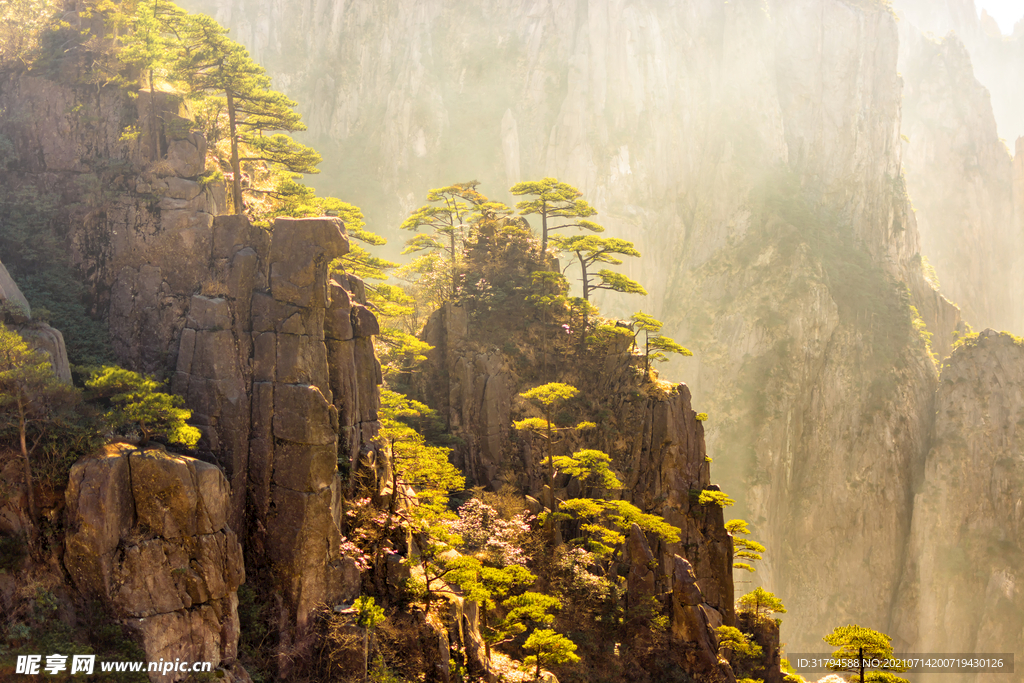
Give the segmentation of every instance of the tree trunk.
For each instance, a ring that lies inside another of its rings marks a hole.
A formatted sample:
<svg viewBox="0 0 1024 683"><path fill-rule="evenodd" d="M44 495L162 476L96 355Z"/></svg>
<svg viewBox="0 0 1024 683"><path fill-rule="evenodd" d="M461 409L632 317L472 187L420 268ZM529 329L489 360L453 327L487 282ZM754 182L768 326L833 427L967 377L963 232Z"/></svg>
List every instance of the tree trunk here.
<svg viewBox="0 0 1024 683"><path fill-rule="evenodd" d="M486 632L487 628L487 616L486 597L480 604L480 622L483 630ZM491 659L491 645L489 640L485 634L482 634L485 647L485 657L486 665L489 666Z"/></svg>
<svg viewBox="0 0 1024 683"><path fill-rule="evenodd" d="M394 442L391 446L392 458L392 493L388 508L388 514L385 520L374 560L375 585L378 594L382 596L382 602L386 607L389 602L386 588L387 580L387 563L383 559L384 547L390 533L391 527L397 504L398 477L395 462Z"/></svg>
<svg viewBox="0 0 1024 683"><path fill-rule="evenodd" d="M456 288L456 263L455 240L454 229L450 236L451 269L451 299L454 300Z"/></svg>
<svg viewBox="0 0 1024 683"><path fill-rule="evenodd" d="M542 329L542 377L547 378L548 360L548 347L549 343L548 339L550 331L549 328L551 324L550 316L550 312L545 306L545 323Z"/></svg>
<svg viewBox="0 0 1024 683"><path fill-rule="evenodd" d="M556 546L556 531L554 515L556 511L556 502L554 496L553 436L551 426L550 407L546 407L544 412L547 425L547 436L546 443L548 474L548 500L549 516L547 522L547 526L549 534L549 538L553 548Z"/></svg>
<svg viewBox="0 0 1024 683"><path fill-rule="evenodd" d="M589 301L589 284L587 272L587 265L580 253L576 252L581 264L582 278L583 297L585 301Z"/></svg>
<svg viewBox="0 0 1024 683"><path fill-rule="evenodd" d="M649 352L649 332L645 331L645 356L644 375L644 379L646 380L649 370L650 353Z"/></svg>
<svg viewBox="0 0 1024 683"><path fill-rule="evenodd" d="M243 208L241 186L241 173L238 149L238 144L236 130L236 123L235 108L233 95L229 90L226 93L229 123L229 130L231 145L231 159L233 178L233 185L232 192L235 214L240 216L243 212Z"/></svg>
<svg viewBox="0 0 1024 683"><path fill-rule="evenodd" d="M26 502L28 509L28 533L32 554L36 555L39 549L37 526L38 513L35 501L30 459L27 444L27 417L23 397L19 394L17 398L17 404L19 416L19 434L21 457L23 462Z"/></svg>
<svg viewBox="0 0 1024 683"><path fill-rule="evenodd" d="M150 99L150 117L152 153L152 161L158 161L162 156L162 152L159 140L159 132L157 123L156 106L155 89L153 75L153 69L149 68L149 84L151 96Z"/></svg>
<svg viewBox="0 0 1024 683"><path fill-rule="evenodd" d="M546 208L546 201L542 199L541 215L542 219L542 251L541 253L542 263L547 264L547 254L548 230Z"/></svg>
<svg viewBox="0 0 1024 683"><path fill-rule="evenodd" d="M429 575L429 568L427 560L426 560L421 553L421 564L424 572L425 588L425 614L429 619L431 598L430 586L431 582Z"/></svg>
<svg viewBox="0 0 1024 683"><path fill-rule="evenodd" d="M552 513L554 512L554 505L553 484L554 474L552 444L552 435L550 415L550 409L546 407L544 413L545 415L547 435L545 448L548 456L547 460L548 472L548 485L549 489L548 496L548 506Z"/></svg>

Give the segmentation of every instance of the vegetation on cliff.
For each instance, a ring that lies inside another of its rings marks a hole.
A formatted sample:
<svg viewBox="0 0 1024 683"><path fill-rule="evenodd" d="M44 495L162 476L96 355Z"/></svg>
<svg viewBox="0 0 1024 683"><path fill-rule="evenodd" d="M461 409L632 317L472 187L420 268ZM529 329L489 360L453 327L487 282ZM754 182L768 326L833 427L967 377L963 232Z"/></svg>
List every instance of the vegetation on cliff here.
<svg viewBox="0 0 1024 683"><path fill-rule="evenodd" d="M345 653L362 647L374 680L441 678L481 679L514 659L522 677L539 678L547 667L566 681L631 679L642 670L652 681L724 676L709 627L694 616L713 609L722 619L732 619L731 544L720 513L726 494L708 487L668 504L672 491L636 481L646 467L630 460L676 445L669 438L643 447L653 429L673 430L686 445L665 472L686 471L696 486L710 486L700 421L684 398L684 388L659 380L651 362L691 352L661 334L661 322L641 313L626 321L603 318L590 299L595 290L645 295L638 283L598 264L616 265L640 252L627 240L589 235L547 236L560 228L600 232L595 209L570 185L548 178L514 187L513 194L536 196L513 209L487 199L472 181L435 189L402 226L420 231L407 246L421 257L402 269L358 247L331 264L332 272L354 290L366 288L366 301L385 321L380 348L388 387L366 422L380 429L372 448L338 464L351 477L329 489L342 536L337 547L361 594L350 615L341 605L318 606L307 639L294 641L271 607L281 600L271 567L249 567L249 586L238 595L245 615L240 658L257 680L286 674L293 680L324 680L344 669ZM149 102L150 117L161 89L192 103L192 119L177 123L204 132L217 168L191 182L217 184L217 173L230 174L234 210L265 226L274 216L336 214L345 221L349 235L371 248L384 241L365 228L359 208L335 198L318 197L294 176L315 171L318 155L287 137L264 132L302 130L292 102L272 89L261 67L210 18L190 15L161 0L155 3L99 3L88 8L95 20L84 34L56 24L42 34L28 70L62 79L57 36L96 59L76 62L75 88L85 80ZM496 438L502 441L504 471L487 478L456 466L469 441L492 436L459 431L437 364L440 349L415 336L426 323L458 309L465 313L473 339L514 377ZM193 446L199 436L181 399L160 392L159 380L108 366L84 382L93 408L91 434ZM149 144L149 160L159 160L165 143L151 119L149 137L141 134L145 121L126 122L125 144ZM36 268L45 256L32 255L25 225L0 237L18 242L25 269ZM254 517L247 550L253 558L267 535ZM580 296L570 296L568 269L580 269ZM480 634L483 656L476 653L464 628ZM479 621L462 620L470 601L479 609ZM88 210L103 213L110 198L98 196ZM541 234L533 234L526 216L541 215ZM570 257L561 273L555 270L559 252ZM404 290L386 282L394 274L406 281ZM54 230L54 252L67 252ZM32 428L21 418L21 437ZM22 627L11 621L5 636ZM274 419L285 411L280 398Z"/></svg>

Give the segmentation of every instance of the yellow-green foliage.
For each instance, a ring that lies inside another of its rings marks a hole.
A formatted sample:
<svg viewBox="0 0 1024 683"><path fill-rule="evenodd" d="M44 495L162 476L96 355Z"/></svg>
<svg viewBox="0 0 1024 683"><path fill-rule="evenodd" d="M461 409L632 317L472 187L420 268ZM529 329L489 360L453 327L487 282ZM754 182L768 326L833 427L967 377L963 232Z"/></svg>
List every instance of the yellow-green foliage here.
<svg viewBox="0 0 1024 683"><path fill-rule="evenodd" d="M742 596L738 601L738 611L752 614L757 618L770 616L773 613L786 613L786 610L781 600L772 593L759 586L752 592Z"/></svg>
<svg viewBox="0 0 1024 683"><path fill-rule="evenodd" d="M756 658L762 656L762 648L756 643L751 642L748 635L741 632L738 628L723 625L715 629L720 654L727 650L735 656L742 658Z"/></svg>
<svg viewBox="0 0 1024 683"><path fill-rule="evenodd" d="M571 385L555 382L542 385L529 390L520 394L524 398L541 405L548 408L557 402L568 400L577 396L580 391Z"/></svg>
<svg viewBox="0 0 1024 683"><path fill-rule="evenodd" d="M114 430L139 429L144 444L152 436L163 435L172 443L178 443L188 447L194 446L201 436L200 431L186 422L191 416L191 411L183 407L185 402L181 397L159 391L161 386L155 379L116 366L106 366L97 371L86 383L86 387L109 401L112 407L106 412L105 417L109 427Z"/></svg>
<svg viewBox="0 0 1024 683"><path fill-rule="evenodd" d="M553 465L560 471L577 478L585 485L590 485L605 489L618 489L622 487L622 483L611 469L611 457L602 451L591 449L584 449L574 453L570 456L553 456Z"/></svg>
<svg viewBox="0 0 1024 683"><path fill-rule="evenodd" d="M735 501L722 491L702 490L698 497L698 503L703 506L716 505L719 507L723 507L734 505Z"/></svg>

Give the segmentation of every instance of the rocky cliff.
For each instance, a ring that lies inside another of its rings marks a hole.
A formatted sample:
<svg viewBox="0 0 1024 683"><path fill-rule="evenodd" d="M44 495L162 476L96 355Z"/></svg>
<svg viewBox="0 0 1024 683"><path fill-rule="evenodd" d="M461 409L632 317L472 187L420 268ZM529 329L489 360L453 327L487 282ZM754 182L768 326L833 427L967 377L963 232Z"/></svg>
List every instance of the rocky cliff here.
<svg viewBox="0 0 1024 683"><path fill-rule="evenodd" d="M904 578L896 597L892 634L900 646L912 646L923 652L1013 652L1024 642L1024 600L1020 592L1024 505L1024 461L1020 444L1023 421L1024 342L1008 334L988 330L966 340L943 365L935 403L936 417L935 435L925 462L922 480L915 490L915 504ZM1021 680L1019 674L1000 676L1005 680Z"/></svg>
<svg viewBox="0 0 1024 683"><path fill-rule="evenodd" d="M499 309L486 314L465 306L448 304L430 318L422 336L434 347L416 383L422 398L438 408L460 441L453 456L472 484L498 489L509 483L546 501L547 475L541 441L512 429L512 423L536 410L517 394L547 381L565 382L577 387L584 398L564 408L577 418L600 422L598 433L568 434L553 447L558 454L569 454L582 448L597 448L609 453L626 486L621 495L644 511L659 515L682 531L679 543L650 545L636 524L628 544L629 604L639 604L643 596L669 595L675 648L687 653L688 671L716 671L717 649L711 628L735 622L732 571L733 541L725 530L722 507L697 504L699 492L713 489L703 432L686 386L641 381L625 341L612 348L555 354L539 337L548 334L543 324ZM580 495L580 481L562 475L556 483L556 500ZM499 331L504 343L499 347L492 332Z"/></svg>
<svg viewBox="0 0 1024 683"><path fill-rule="evenodd" d="M104 531L68 538L70 562L82 565L94 554L103 567L78 571L81 588L105 596L121 618L137 625L150 657L202 654L211 661L232 661L238 637L235 590L244 573L238 542L282 596L279 624L282 650L304 635L313 605L356 597L360 578L353 562L341 556L339 531L342 479L337 469L374 448L380 372L371 341L378 329L357 278L329 278L329 263L349 250L343 225L338 219L276 221L273 231L255 228L243 217L217 215L223 191L201 179L207 168L206 144L174 93L141 94L135 100L116 87L86 87L66 80L7 74L0 86L0 101L6 113L2 132L13 144L19 178L61 198L65 208L57 213L63 247L87 286L92 309L107 325L114 355L121 365L170 379L171 390L183 396L203 434L196 454L220 468L193 461L156 467L182 470L149 479L132 479L148 458L124 455L98 461L111 472L109 484L91 470L78 476L97 482L69 490L70 523ZM184 499L171 505L187 516L216 514L219 522L183 529L173 514L144 519L140 499L159 496L165 483ZM137 554L106 560L119 540L138 526L143 537ZM228 481L217 485L217 501L205 501L192 490L199 472ZM141 575L149 567L155 581L169 572L176 590L152 582L134 587L115 577ZM198 588L176 566L156 567L153 553L200 568ZM226 535L219 556L196 556L214 534ZM104 508L79 502L86 493L112 503ZM162 550L164 541L187 548L186 556ZM150 107L156 107L157 135L147 128ZM138 137L124 137L125 125L138 124ZM123 502L124 491L132 491L136 502Z"/></svg>
<svg viewBox="0 0 1024 683"><path fill-rule="evenodd" d="M1018 22L1010 35L1003 35L995 21L983 11L975 0L894 0L893 5L903 21L935 39L943 38L952 32L965 45L971 57L977 79L991 94L993 111L1001 138L1012 141L1024 135L1024 130L1019 113L1024 105L1024 98L1018 85L1024 73L1024 24Z"/></svg>
<svg viewBox="0 0 1024 683"><path fill-rule="evenodd" d="M903 118L907 188L914 203L921 239L921 249L941 276L943 293L960 306L965 320L976 326L1019 331L1024 330L1024 308L1019 298L1024 276L1022 231L1014 187L1018 184L1010 151L998 135L989 92L976 80L971 58L961 39L954 34L937 40L924 37L911 22L901 22L901 69L905 83Z"/></svg>
<svg viewBox="0 0 1024 683"><path fill-rule="evenodd" d="M225 668L230 680L249 681L249 677L236 661L239 631L237 588L245 579L241 543L228 524L230 488L222 472L214 465L157 451L140 451L126 445L115 445L74 465L66 493L68 527L64 565L75 587L84 595L101 601L137 635L149 661L212 662ZM164 673L150 680L173 681L182 676Z"/></svg>
<svg viewBox="0 0 1024 683"><path fill-rule="evenodd" d="M64 382L71 383L71 373L63 333L44 322L32 319L31 306L1 261L0 264L0 322L4 322L20 334L33 349L46 353L56 376Z"/></svg>
<svg viewBox="0 0 1024 683"><path fill-rule="evenodd" d="M709 418L708 444L724 486L769 550L760 580L784 598L790 610L782 635L792 648L809 647L837 623L854 620L885 629L905 557L915 480L928 450L935 376L922 325L940 352L949 349L960 314L927 283L921 271L921 241L902 178L898 23L880 3L827 0L636 2L490 3L487 10L473 3L346 3L322 21L315 4L267 0L192 3L218 16L266 63L290 92L316 105L306 113L314 140L346 151L346 161L328 176L334 190L360 199L378 226L392 225L437 178L477 177L492 196L516 180L553 174L582 188L611 233L634 240L645 257L626 269L651 292L643 307L668 323L666 331L697 353L677 366ZM489 394L489 405L504 406L502 383L475 386L473 376L503 377L502 357L485 351L466 361L461 395ZM478 479L494 478L486 465L501 439L495 427L482 425ZM638 305L604 298L605 313L623 314ZM863 576L876 576L877 591L862 601Z"/></svg>

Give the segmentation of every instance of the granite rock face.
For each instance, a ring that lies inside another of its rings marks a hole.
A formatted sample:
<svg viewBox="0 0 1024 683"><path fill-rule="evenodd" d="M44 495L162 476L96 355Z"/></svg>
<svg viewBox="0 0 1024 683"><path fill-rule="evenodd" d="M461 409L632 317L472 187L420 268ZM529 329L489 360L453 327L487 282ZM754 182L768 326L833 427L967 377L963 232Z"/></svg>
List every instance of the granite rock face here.
<svg viewBox="0 0 1024 683"><path fill-rule="evenodd" d="M339 461L374 446L380 372L368 334L378 331L372 316L347 288L327 277L330 261L348 252L348 240L338 219L277 219L271 237L251 226L244 217L220 216L213 223L209 274L202 293L191 296L180 338L173 388L187 398L208 445L231 475L232 523L250 522L245 534L256 556L273 565L273 578L285 596L282 648L303 633L314 604L350 600L358 594L358 573L352 574L352 561L340 556L339 506L344 483L338 472ZM349 320L347 339L329 339L339 335L338 311L344 308ZM353 346L351 354L329 353L329 344ZM333 379L341 376L365 379L347 384ZM356 290L361 283L345 280L345 285ZM361 316L361 327L351 322Z"/></svg>
<svg viewBox="0 0 1024 683"><path fill-rule="evenodd" d="M342 275L333 282L327 277L331 261L349 250L343 225L338 219L277 220L272 231L252 226L244 216L223 215L223 187L204 181L208 152L205 139L193 129L178 93L141 93L130 99L118 88L93 89L8 73L0 81L0 107L6 112L0 131L10 137L27 179L64 200L65 246L88 287L94 313L106 319L116 359L122 366L170 379L171 390L183 397L203 435L198 448L221 468L228 481L223 523L268 567L284 599L281 608L282 647L301 633L312 604L354 598L360 587L354 561L340 556L338 532L342 481L337 468L375 449L380 373L371 338L380 328L366 304L361 281ZM161 590L161 604L147 607L143 592L119 594L125 613L142 620L186 601L182 594ZM151 543L131 559L133 569L146 566L161 549ZM141 131L135 140L123 140L122 120L137 120ZM104 187L101 208L87 191L90 178ZM194 609L187 619L209 625L213 616ZM158 627L144 639L158 651ZM187 597L195 602L210 590L199 588ZM58 332L41 339L56 350ZM91 124L72 113L87 109ZM173 515L163 522L178 524Z"/></svg>
<svg viewBox="0 0 1024 683"><path fill-rule="evenodd" d="M997 132L990 93L977 81L969 52L959 37L953 34L937 40L923 36L910 21L901 23L901 69L905 82L902 131L906 137L905 148L906 185L915 207L923 252L940 275L942 293L961 307L963 318L977 328L989 327L1024 332L1024 301L1020 299L1024 286L1024 243L1017 186L1024 180L1016 169L1010 151ZM942 357L950 354L947 346Z"/></svg>
<svg viewBox="0 0 1024 683"><path fill-rule="evenodd" d="M916 493L912 526L903 579L899 589L891 634L899 644L926 651L1011 652L1024 640L1024 598L1019 588L1023 580L1020 559L1024 553L1024 462L1022 451L1024 416L1024 342L1010 335L987 330L958 348L943 365L936 400L936 424L934 438L926 460L922 480ZM986 675L1003 681L1020 680L1020 675Z"/></svg>
<svg viewBox="0 0 1024 683"><path fill-rule="evenodd" d="M218 467L186 457L151 450L142 452L125 445L112 445L94 457L80 460L72 469L66 494L68 529L64 561L73 583L83 594L102 600L139 638L149 660L209 661L228 668L235 663L239 625L237 610L237 587L246 579L240 540L227 524L230 496L229 484ZM177 681L185 675L170 673L152 680Z"/></svg>

